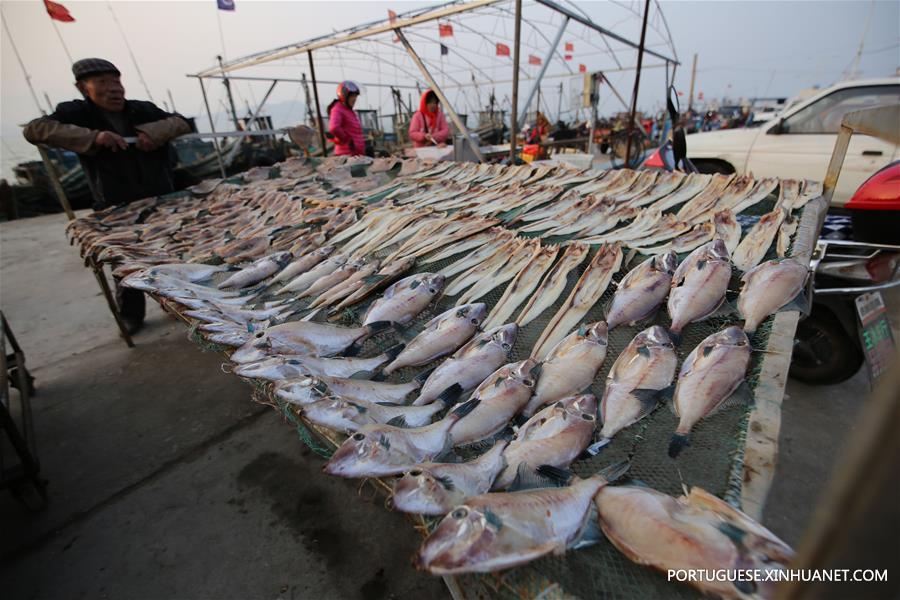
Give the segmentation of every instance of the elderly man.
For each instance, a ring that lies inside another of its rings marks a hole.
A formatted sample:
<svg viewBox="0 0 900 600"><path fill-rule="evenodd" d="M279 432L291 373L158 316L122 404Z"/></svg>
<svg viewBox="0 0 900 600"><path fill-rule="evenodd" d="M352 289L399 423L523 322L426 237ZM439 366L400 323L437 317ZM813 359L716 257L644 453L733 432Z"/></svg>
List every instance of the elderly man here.
<svg viewBox="0 0 900 600"><path fill-rule="evenodd" d="M96 58L89 58L75 62L72 67L76 87L84 98L59 104L53 114L33 120L24 129L24 137L33 144L46 144L76 152L86 173L94 201L92 208L96 210L174 191L171 156L168 141L191 130L188 122L179 115L165 112L149 101L125 100L125 92L120 79L121 73L111 62ZM145 311L143 294L138 291L116 287L120 312L129 330L133 332L141 327ZM125 137L136 138L136 143L129 144Z"/></svg>

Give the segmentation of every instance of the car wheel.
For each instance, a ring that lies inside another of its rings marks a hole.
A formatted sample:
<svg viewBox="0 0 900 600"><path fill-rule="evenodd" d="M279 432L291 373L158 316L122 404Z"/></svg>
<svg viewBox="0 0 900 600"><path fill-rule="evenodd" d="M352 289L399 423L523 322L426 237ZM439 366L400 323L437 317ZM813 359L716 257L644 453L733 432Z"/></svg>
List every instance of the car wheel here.
<svg viewBox="0 0 900 600"><path fill-rule="evenodd" d="M815 311L809 317L799 322L794 342L794 349L789 373L791 377L808 384L823 385L838 383L847 380L858 371L864 360L864 356L836 318L828 312Z"/></svg>
<svg viewBox="0 0 900 600"><path fill-rule="evenodd" d="M735 170L729 163L722 161L700 160L691 160L700 173L709 174L731 174L735 172Z"/></svg>

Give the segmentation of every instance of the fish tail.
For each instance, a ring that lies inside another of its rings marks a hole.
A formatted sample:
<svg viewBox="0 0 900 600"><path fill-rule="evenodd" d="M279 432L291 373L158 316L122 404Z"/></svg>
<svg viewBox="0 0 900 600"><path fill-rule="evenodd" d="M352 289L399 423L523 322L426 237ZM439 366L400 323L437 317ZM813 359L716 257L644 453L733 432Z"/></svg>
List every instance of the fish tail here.
<svg viewBox="0 0 900 600"><path fill-rule="evenodd" d="M462 388L458 383L454 383L437 397L436 402L446 408L456 401L462 392Z"/></svg>
<svg viewBox="0 0 900 600"><path fill-rule="evenodd" d="M421 387L431 375L435 371L436 367L431 368L415 376L413 381Z"/></svg>
<svg viewBox="0 0 900 600"><path fill-rule="evenodd" d="M384 353L387 358L387 361L393 361L405 348L405 344L400 343L387 349Z"/></svg>
<svg viewBox="0 0 900 600"><path fill-rule="evenodd" d="M626 459L612 464L596 472L596 475L604 478L609 483L616 481L624 476L630 469L630 461Z"/></svg>
<svg viewBox="0 0 900 600"><path fill-rule="evenodd" d="M669 331L669 335L671 339L675 346L680 346L682 341L682 336L681 329L676 330L670 327Z"/></svg>
<svg viewBox="0 0 900 600"><path fill-rule="evenodd" d="M481 400L476 398L477 399L472 399L465 402L452 411L448 416L456 422L469 414L480 404ZM454 389L452 388L459 385L455 384L448 389Z"/></svg>
<svg viewBox="0 0 900 600"><path fill-rule="evenodd" d="M685 447L690 445L690 439L689 435L676 433L672 436L668 451L669 458L676 458Z"/></svg>
<svg viewBox="0 0 900 600"><path fill-rule="evenodd" d="M367 336L372 336L391 328L393 324L389 321L377 321L370 323L366 326L367 330Z"/></svg>

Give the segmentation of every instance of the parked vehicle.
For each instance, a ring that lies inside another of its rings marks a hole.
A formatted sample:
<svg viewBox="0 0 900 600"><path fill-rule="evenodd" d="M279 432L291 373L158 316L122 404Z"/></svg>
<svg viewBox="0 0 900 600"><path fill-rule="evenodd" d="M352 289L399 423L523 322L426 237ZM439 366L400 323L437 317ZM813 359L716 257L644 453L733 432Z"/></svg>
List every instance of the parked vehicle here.
<svg viewBox="0 0 900 600"><path fill-rule="evenodd" d="M840 382L855 374L865 359L860 333L860 320L856 299L860 295L900 287L900 160L880 170L863 183L839 214L834 210L828 215L811 261L813 279L810 315L798 324L790 373L792 377L810 383L826 384ZM844 117L825 180L825 199L829 197L844 175L841 166L846 148L852 147L852 133L866 131L895 144L900 143L900 111L890 106L849 113Z"/></svg>
<svg viewBox="0 0 900 600"><path fill-rule="evenodd" d="M826 170L843 116L849 112L882 105L895 105L900 111L900 78L848 81L831 87L785 111L780 117L755 128L740 128L687 135L688 156L702 173L751 173L757 178L774 176L785 178L821 180ZM859 133L851 138L843 166L841 178L832 200L834 206L843 206L862 183L878 169L900 157L897 144Z"/></svg>

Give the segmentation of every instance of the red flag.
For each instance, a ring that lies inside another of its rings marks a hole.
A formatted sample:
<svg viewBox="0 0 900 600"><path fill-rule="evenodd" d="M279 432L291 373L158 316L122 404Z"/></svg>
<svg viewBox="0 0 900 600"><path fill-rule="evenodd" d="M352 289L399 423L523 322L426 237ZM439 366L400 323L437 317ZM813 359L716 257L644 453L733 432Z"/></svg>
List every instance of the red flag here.
<svg viewBox="0 0 900 600"><path fill-rule="evenodd" d="M500 43L496 43L496 56L510 56L510 49L507 45Z"/></svg>
<svg viewBox="0 0 900 600"><path fill-rule="evenodd" d="M439 24L439 37L453 37L453 29L451 24Z"/></svg>
<svg viewBox="0 0 900 600"><path fill-rule="evenodd" d="M541 59L538 57L533 55L529 55L528 60L529 64L532 65L541 65Z"/></svg>
<svg viewBox="0 0 900 600"><path fill-rule="evenodd" d="M573 52L574 50L574 44L570 42L566 42L565 45L565 49L564 47L565 52Z"/></svg>
<svg viewBox="0 0 900 600"><path fill-rule="evenodd" d="M47 12L51 19L63 22L74 22L75 18L70 13L66 7L59 3L48 0L44 0L44 4Z"/></svg>
<svg viewBox="0 0 900 600"><path fill-rule="evenodd" d="M586 65L583 64L579 64L579 72L581 73L585 73L587 72Z"/></svg>
<svg viewBox="0 0 900 600"><path fill-rule="evenodd" d="M397 18L397 13L394 11L389 9L387 12L388 12L389 22L393 24L394 23L396 22Z"/></svg>
<svg viewBox="0 0 900 600"><path fill-rule="evenodd" d="M574 57L570 54L567 54L563 56L566 61L571 61L573 58Z"/></svg>

